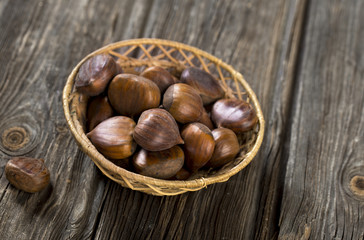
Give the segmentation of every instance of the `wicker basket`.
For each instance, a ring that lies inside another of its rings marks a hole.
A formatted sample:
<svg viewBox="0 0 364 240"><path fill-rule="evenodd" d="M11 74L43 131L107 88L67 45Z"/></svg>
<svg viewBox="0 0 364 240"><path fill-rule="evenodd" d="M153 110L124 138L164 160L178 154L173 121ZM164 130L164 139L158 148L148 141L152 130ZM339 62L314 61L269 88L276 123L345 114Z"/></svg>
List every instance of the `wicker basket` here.
<svg viewBox="0 0 364 240"><path fill-rule="evenodd" d="M72 133L81 149L92 159L97 166L106 176L125 187L150 194L162 196L165 195L176 195L184 193L188 191L196 191L205 187L210 184L227 181L232 176L248 165L256 154L262 142L264 131L264 121L261 109L256 96L241 74L236 71L229 65L223 62L219 59L199 49L183 44L171 41L156 39L134 39L119 42L108 45L90 54L78 63L69 76L63 92L63 105L66 119ZM84 131L85 127L85 117L87 102L87 98L74 91L74 80L82 63L91 57L101 53L108 53L116 58L118 62L126 72L140 71L144 68L150 66L160 66L168 69L176 75L180 74L185 67L192 66L199 67L213 74L220 80L225 92L225 98L235 98L244 99L251 102L256 111L259 120L256 128L245 134L238 137L241 145L241 149L236 159L217 170L204 170L200 171L189 179L185 181L157 179L140 175L117 166L99 153L86 136Z"/></svg>

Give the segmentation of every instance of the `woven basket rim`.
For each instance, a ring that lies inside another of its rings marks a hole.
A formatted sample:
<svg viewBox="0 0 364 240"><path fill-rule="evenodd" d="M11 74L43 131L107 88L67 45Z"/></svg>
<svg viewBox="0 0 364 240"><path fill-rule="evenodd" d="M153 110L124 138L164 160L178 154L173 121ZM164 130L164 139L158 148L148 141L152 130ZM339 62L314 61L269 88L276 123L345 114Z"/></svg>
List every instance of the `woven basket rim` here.
<svg viewBox="0 0 364 240"><path fill-rule="evenodd" d="M218 58L202 50L179 42L154 38L141 38L139 39L130 39L112 43L96 50L85 57L76 65L67 79L62 98L65 117L68 125L73 136L87 154L103 173L115 181L112 176L106 173L103 168L116 172L125 180L125 178L145 184L147 186L157 186L171 188L178 188L183 189L180 193L191 191L195 191L214 183L227 181L231 177L247 166L252 160L257 153L262 143L264 134L265 122L260 105L255 94L242 75L231 66L227 64ZM70 112L70 100L73 87L73 81L77 74L80 67L86 60L95 55L114 49L132 45L141 45L144 44L152 44L178 48L199 54L205 58L229 71L239 82L245 89L256 111L259 124L259 128L256 140L252 148L245 156L241 162L228 171L221 174L189 180L168 180L158 179L141 175L116 166L112 162L108 160L100 153L96 149L86 136L84 132L79 132L76 128ZM162 195L169 195L163 192ZM174 195L179 193L171 194L170 195Z"/></svg>

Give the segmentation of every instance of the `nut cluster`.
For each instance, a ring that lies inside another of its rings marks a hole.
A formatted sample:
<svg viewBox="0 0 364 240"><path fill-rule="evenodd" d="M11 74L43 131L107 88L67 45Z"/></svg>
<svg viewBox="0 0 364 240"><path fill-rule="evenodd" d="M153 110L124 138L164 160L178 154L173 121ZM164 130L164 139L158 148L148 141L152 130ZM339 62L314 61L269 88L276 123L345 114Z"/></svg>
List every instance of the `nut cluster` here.
<svg viewBox="0 0 364 240"><path fill-rule="evenodd" d="M116 164L127 168L143 175L163 179L170 179L185 180L193 173L204 167L211 168L219 168L233 160L239 152L240 148L237 136L253 129L258 120L255 111L250 104L242 100L224 98L225 93L218 80L210 73L194 67L187 67L181 74L179 79L165 69L156 66L147 68L139 74L124 73L114 58L107 54L100 54L89 59L81 66L75 81L75 86L77 91L90 97L87 109L87 136L100 153Z"/></svg>

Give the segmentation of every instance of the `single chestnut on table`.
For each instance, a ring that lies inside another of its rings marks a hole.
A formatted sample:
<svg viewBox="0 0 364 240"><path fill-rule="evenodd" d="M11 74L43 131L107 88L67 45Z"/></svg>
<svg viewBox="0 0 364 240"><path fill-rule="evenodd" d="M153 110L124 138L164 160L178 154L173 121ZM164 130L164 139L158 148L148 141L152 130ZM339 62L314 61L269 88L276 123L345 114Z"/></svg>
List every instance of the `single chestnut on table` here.
<svg viewBox="0 0 364 240"><path fill-rule="evenodd" d="M101 94L106 88L110 80L117 74L119 70L115 61L110 55L106 54L99 54L89 59L81 65L81 66L75 80L75 86L77 91L85 94L89 96L95 96Z"/></svg>
<svg viewBox="0 0 364 240"><path fill-rule="evenodd" d="M144 111L151 108L155 108L159 106L161 96L160 91L158 87L155 83L150 80L143 77L131 74L119 74L112 79L109 85L108 90L108 97L112 107L116 110L115 111L121 115L130 117L132 118L140 114Z"/></svg>
<svg viewBox="0 0 364 240"><path fill-rule="evenodd" d="M184 141L183 149L185 153L185 163L188 169L192 171L196 171L205 165L209 161L212 156L215 146L215 142L212 134L209 128L204 125L200 123L194 122L196 123L191 123L184 127L181 133L182 138Z"/></svg>
<svg viewBox="0 0 364 240"><path fill-rule="evenodd" d="M184 152L179 146L175 146L169 149L161 151L149 151L142 149L134 155L133 160L133 165L137 173L147 176L163 179L168 179L175 175L182 167L184 163Z"/></svg>
<svg viewBox="0 0 364 240"><path fill-rule="evenodd" d="M180 78L182 83L185 83L193 87L200 95L202 99L204 105L211 103L223 97L225 93L221 86L216 78L209 73L205 71L194 67L190 67L185 69L182 73Z"/></svg>
<svg viewBox="0 0 364 240"><path fill-rule="evenodd" d="M142 113L134 130L133 136L136 142L143 148L149 151L160 151L168 149L178 144L182 144L184 143L180 135L177 123L170 113L163 109L157 108L147 110Z"/></svg>
<svg viewBox="0 0 364 240"><path fill-rule="evenodd" d="M166 91L163 97L163 105L165 109L169 111L174 118L179 122L184 124L197 121L201 118L203 111L203 106L202 101L199 95L195 89L188 85L183 83L178 83L170 86Z"/></svg>
<svg viewBox="0 0 364 240"><path fill-rule="evenodd" d="M215 141L215 146L214 151L211 158L206 165L206 166L214 168L220 167L233 160L238 153L240 149L238 139L236 135L232 130L225 128L217 128L212 131L212 134Z"/></svg>
<svg viewBox="0 0 364 240"><path fill-rule="evenodd" d="M33 193L40 191L47 187L50 181L50 175L49 171L45 165L43 159L39 159L26 157L15 157L8 161L5 167L5 173L6 177L11 184L17 188L26 192Z"/></svg>
<svg viewBox="0 0 364 240"><path fill-rule="evenodd" d="M97 125L92 131L87 134L87 136L98 150L106 157L113 159L123 159L128 157L132 155L136 148L136 144L132 136L136 124L133 119L123 116L115 116L104 121Z"/></svg>
<svg viewBox="0 0 364 240"><path fill-rule="evenodd" d="M257 124L258 120L256 113L252 106L244 100L234 99L221 99L214 103L212 110L211 115L212 120L217 127L223 127L228 128L232 130L236 133L242 133L250 130Z"/></svg>
<svg viewBox="0 0 364 240"><path fill-rule="evenodd" d="M167 88L171 85L175 83L175 80L172 75L168 71L163 68L157 66L154 66L147 68L139 75L141 76L151 80L152 81L158 86L162 94L163 93L164 93Z"/></svg>

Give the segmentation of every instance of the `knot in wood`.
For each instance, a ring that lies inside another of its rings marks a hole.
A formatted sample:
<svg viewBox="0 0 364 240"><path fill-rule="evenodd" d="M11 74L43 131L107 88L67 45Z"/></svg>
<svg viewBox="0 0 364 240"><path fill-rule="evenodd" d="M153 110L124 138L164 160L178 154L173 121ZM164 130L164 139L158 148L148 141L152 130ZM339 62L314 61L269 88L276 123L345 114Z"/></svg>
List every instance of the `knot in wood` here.
<svg viewBox="0 0 364 240"><path fill-rule="evenodd" d="M2 135L2 142L3 146L9 150L14 151L18 150L22 148L28 144L30 140L29 134L26 129L25 129L21 127L11 127L11 128L4 130L3 134Z"/></svg>
<svg viewBox="0 0 364 240"><path fill-rule="evenodd" d="M352 178L350 182L350 188L353 193L358 196L363 197L364 197L364 176L359 176L357 175Z"/></svg>

